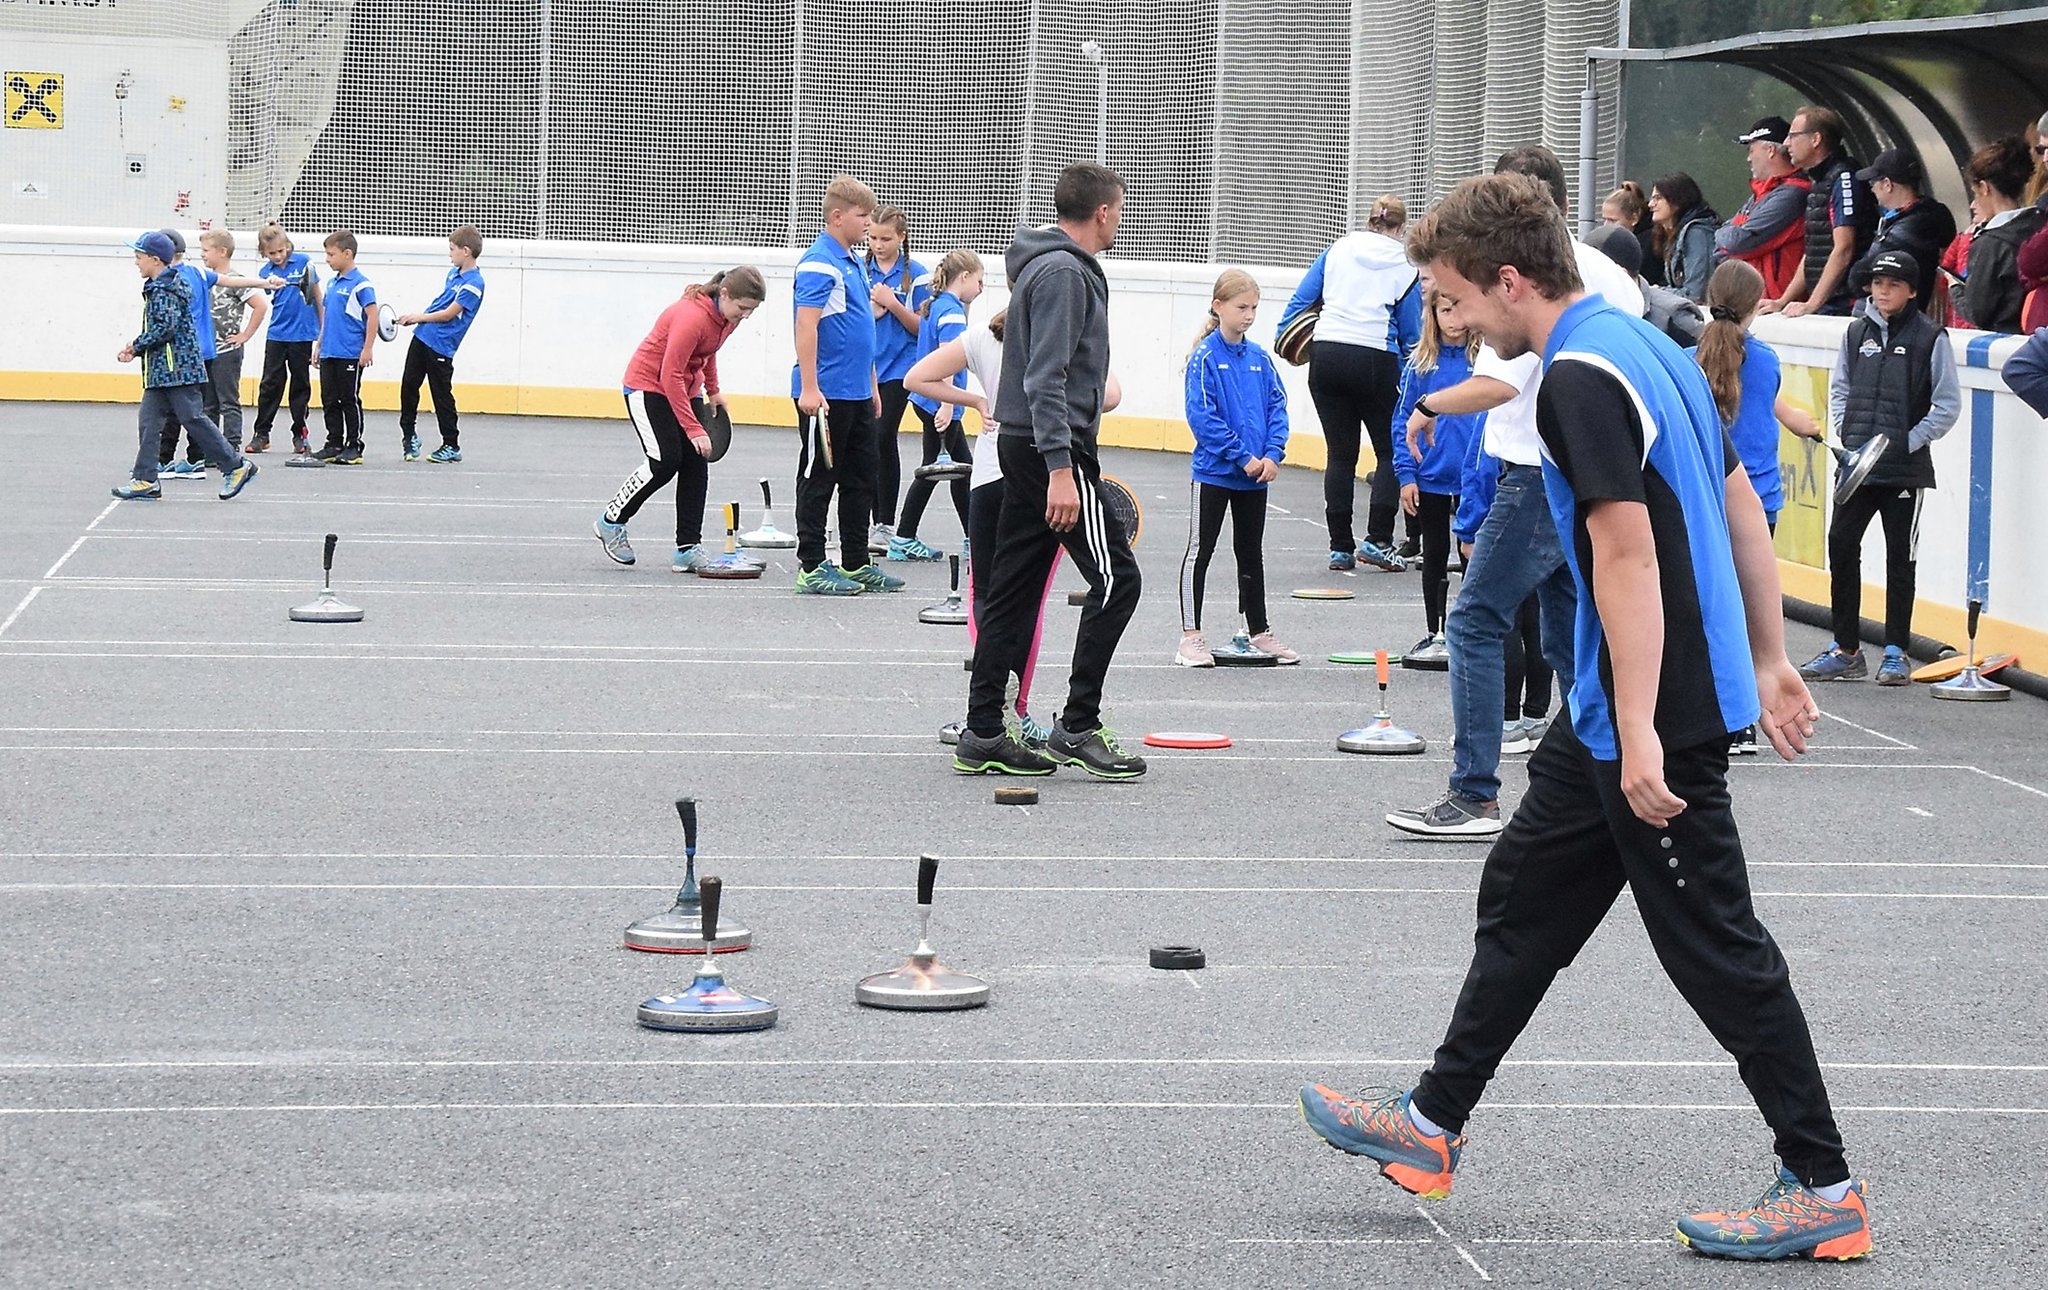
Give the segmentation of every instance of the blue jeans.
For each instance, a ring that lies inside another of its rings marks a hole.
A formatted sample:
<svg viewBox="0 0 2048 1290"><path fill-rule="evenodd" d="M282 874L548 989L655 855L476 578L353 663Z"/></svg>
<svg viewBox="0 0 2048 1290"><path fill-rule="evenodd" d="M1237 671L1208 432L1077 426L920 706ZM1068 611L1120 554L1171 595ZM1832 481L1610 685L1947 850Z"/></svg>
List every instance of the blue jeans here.
<svg viewBox="0 0 2048 1290"><path fill-rule="evenodd" d="M182 425L191 444L213 465L224 472L239 468L244 463L241 454L226 441L219 428L205 413L203 386L195 383L144 389L139 415L140 447L132 475L134 479L149 482L158 481L161 428L168 415Z"/></svg>
<svg viewBox="0 0 2048 1290"><path fill-rule="evenodd" d="M1573 677L1573 627L1577 599L1548 506L1540 467L1509 465L1503 470L1493 504L1482 524L1457 599L1446 620L1455 739L1451 790L1465 797L1488 802L1498 800L1502 709L1505 690L1505 640L1516 627L1518 609L1533 591L1539 598L1543 652L1555 669L1561 692L1568 697Z"/></svg>

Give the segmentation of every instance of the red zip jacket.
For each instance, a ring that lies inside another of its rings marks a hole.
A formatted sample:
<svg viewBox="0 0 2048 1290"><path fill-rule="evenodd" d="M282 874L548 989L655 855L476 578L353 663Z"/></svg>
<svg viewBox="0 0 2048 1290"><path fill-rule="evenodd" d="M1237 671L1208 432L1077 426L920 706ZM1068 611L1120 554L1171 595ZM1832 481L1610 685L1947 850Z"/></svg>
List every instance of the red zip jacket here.
<svg viewBox="0 0 2048 1290"><path fill-rule="evenodd" d="M682 297L664 311L631 360L622 382L627 388L662 393L680 425L693 440L707 437L692 408L692 399L700 390L708 396L720 392L715 354L737 325L725 319L719 309L715 290Z"/></svg>

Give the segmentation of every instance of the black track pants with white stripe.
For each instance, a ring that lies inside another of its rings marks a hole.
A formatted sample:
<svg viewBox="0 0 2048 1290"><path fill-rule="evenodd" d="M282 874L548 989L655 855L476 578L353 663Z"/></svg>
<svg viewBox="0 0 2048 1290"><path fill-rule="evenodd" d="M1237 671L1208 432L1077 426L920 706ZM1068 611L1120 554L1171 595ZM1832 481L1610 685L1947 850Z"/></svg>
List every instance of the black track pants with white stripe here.
<svg viewBox="0 0 2048 1290"><path fill-rule="evenodd" d="M677 529L676 543L679 548L700 544L708 485L708 464L690 443L665 396L657 391L628 390L624 396L629 416L641 442L646 460L623 483L605 512L607 522L626 524L652 495L672 479L676 481Z"/></svg>
<svg viewBox="0 0 2048 1290"><path fill-rule="evenodd" d="M1052 531L1045 519L1049 475L1044 461L1029 438L1002 434L993 447L1000 455L1005 493L987 591L979 610L979 630L969 695L968 726L988 737L1002 732L1002 707L1008 675L1021 672L1030 650L1049 571L1057 550L1063 546L1094 592L1081 612L1068 698L1059 722L1069 731L1086 732L1099 727L1104 677L1137 604L1142 583L1128 533L1104 504L1099 487L1100 465L1092 456L1076 450L1071 457L1080 503L1079 522L1065 534Z"/></svg>

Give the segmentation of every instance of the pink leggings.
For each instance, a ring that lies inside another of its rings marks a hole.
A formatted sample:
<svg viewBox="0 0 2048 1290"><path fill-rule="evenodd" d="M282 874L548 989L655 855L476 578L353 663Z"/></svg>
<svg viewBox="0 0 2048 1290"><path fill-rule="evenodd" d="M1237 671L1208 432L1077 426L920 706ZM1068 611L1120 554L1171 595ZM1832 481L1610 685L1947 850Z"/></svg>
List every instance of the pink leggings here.
<svg viewBox="0 0 2048 1290"><path fill-rule="evenodd" d="M1030 648L1019 681L1017 708L1019 716L1027 715L1030 691L1042 643L1045 617L1045 603L1050 599L1064 552L1056 550L1048 570L1046 583L1041 598L1041 606L1034 628ZM975 585L970 561L966 600L969 616L967 623L971 647L978 641L978 620L975 609L976 602Z"/></svg>

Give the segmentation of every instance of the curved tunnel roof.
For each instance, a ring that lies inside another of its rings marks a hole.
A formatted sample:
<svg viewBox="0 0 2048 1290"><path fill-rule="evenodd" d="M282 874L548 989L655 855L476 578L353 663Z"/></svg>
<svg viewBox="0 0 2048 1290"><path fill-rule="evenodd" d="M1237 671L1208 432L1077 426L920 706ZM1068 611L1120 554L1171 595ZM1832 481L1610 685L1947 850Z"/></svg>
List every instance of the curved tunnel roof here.
<svg viewBox="0 0 2048 1290"><path fill-rule="evenodd" d="M1632 62L1710 62L1749 67L1789 85L1809 101L1830 106L1843 114L1854 146L1865 160L1886 146L1916 150L1926 164L1937 197L1959 211L1969 204L1960 171L1974 149L1998 136L2021 131L2048 108L2048 7L2015 12L1763 33L1670 49L1590 49L1589 60ZM1952 167L1937 164L1944 154L1953 159Z"/></svg>

